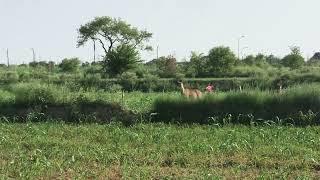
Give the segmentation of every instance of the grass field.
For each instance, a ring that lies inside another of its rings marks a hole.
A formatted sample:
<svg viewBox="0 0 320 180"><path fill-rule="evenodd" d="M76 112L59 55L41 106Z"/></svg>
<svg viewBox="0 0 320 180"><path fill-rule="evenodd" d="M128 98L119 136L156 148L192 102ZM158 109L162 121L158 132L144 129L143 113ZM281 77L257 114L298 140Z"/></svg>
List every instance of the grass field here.
<svg viewBox="0 0 320 180"><path fill-rule="evenodd" d="M48 123L28 123L24 124L6 123L0 123L0 179L12 178L17 179L66 179L71 178L90 179L123 178L127 179L136 178L148 179L187 178L213 179L222 177L229 178L285 178L315 178L320 176L320 127L314 127L298 128L282 126L259 126L255 127L241 126L229 126L221 127L193 125L147 124L138 124L131 127L124 127L118 124L99 125L95 124L78 124Z"/></svg>

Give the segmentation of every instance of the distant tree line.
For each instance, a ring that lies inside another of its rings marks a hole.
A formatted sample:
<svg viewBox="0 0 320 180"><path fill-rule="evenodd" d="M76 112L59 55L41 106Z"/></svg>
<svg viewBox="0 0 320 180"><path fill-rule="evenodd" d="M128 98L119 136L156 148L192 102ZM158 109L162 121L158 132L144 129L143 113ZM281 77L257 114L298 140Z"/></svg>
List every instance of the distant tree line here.
<svg viewBox="0 0 320 180"><path fill-rule="evenodd" d="M97 17L85 24L80 26L78 30L78 37L77 46L80 47L92 41L98 43L104 52L103 60L99 62L87 63L89 62L82 62L77 58L65 58L57 65L52 61L47 62L42 60L38 62L34 61L28 64L31 68L43 67L52 72L62 72L73 73L82 71L88 74L99 74L105 78L114 78L122 76L136 76L136 78L180 78L187 77L191 78L214 77L232 77L251 76L256 75L271 68L287 68L292 70L307 66L320 66L320 52L315 53L310 59L306 61L301 54L300 48L296 46L290 47L290 53L282 58L272 55L259 54L255 55L249 55L239 60L229 47L222 46L214 47L207 53L202 53L192 52L189 59L181 61L177 61L173 55L163 56L143 63L139 55L140 51L145 50L153 50L147 43L152 36L150 32L136 28L121 19L104 16L102 17ZM3 63L0 67L7 67ZM27 66L25 63L19 66Z"/></svg>

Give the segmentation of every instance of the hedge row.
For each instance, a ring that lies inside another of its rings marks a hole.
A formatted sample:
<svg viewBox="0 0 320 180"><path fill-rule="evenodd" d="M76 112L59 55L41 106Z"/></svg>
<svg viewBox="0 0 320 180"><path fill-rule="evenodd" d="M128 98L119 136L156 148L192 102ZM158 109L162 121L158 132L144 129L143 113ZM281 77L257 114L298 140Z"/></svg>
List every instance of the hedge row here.
<svg viewBox="0 0 320 180"><path fill-rule="evenodd" d="M281 94L274 92L264 92L258 91L238 92L222 93L214 95L209 95L199 100L194 100L183 98L161 98L156 100L154 107L154 112L157 114L152 121L161 122L197 123L205 124L216 123L233 123L248 124L262 122L262 123L270 120L279 123L288 123L296 125L320 125L320 87L317 85L304 85L304 86L292 88Z"/></svg>

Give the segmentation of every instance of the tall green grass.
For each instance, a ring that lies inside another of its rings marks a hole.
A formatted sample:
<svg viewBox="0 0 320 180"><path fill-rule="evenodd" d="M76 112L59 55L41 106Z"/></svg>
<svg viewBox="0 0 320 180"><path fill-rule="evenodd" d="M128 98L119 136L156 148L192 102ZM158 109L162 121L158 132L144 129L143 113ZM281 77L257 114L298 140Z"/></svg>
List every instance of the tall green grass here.
<svg viewBox="0 0 320 180"><path fill-rule="evenodd" d="M0 113L10 109L11 114L15 111L15 107L20 106L31 108L37 107L42 113L49 106L62 106L75 107L79 106L83 107L92 105L102 107L114 103L120 105L123 109L128 110L138 115L141 120L151 120L165 122L175 122L198 123L206 124L211 123L221 123L225 122L246 124L263 122L271 120L286 124L290 123L300 125L319 124L320 90L320 85L314 84L309 85L305 84L296 86L286 89L280 94L274 91L263 91L256 89L239 91L217 92L205 96L199 100L186 99L177 92L173 93L149 93L135 92L125 93L119 92L109 93L103 90L94 89L86 90L79 88L78 91L71 90L67 86L57 85L51 85L32 82L34 83L20 83L8 86L2 89L0 95L0 106L9 108L1 108Z"/></svg>
<svg viewBox="0 0 320 180"><path fill-rule="evenodd" d="M263 121L279 119L285 119L284 121L288 123L293 123L298 125L313 124L319 124L318 115L317 115L320 111L320 86L315 84L311 85L304 84L287 89L282 93L278 93L273 91L268 91L250 90L241 92L231 91L227 93L216 93L208 95L199 100L188 99L179 97L180 98L160 98L155 101L154 110L158 114L154 121L171 122L204 123L209 123L213 120L219 122L226 121L234 123L240 123L249 124L263 119ZM301 121L301 117L305 117L308 113L312 115L312 119L305 122Z"/></svg>

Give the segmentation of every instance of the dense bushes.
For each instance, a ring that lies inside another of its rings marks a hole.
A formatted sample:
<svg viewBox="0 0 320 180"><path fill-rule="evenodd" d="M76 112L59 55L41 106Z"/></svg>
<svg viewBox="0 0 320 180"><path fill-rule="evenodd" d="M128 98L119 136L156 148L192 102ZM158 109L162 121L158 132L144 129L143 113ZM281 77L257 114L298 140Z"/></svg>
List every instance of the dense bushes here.
<svg viewBox="0 0 320 180"><path fill-rule="evenodd" d="M28 83L24 84L17 84L10 86L11 90L15 95L15 102L16 104L20 104L28 106L46 104L57 104L56 100L60 95L59 89L56 87L52 85L44 85L36 83Z"/></svg>
<svg viewBox="0 0 320 180"><path fill-rule="evenodd" d="M41 74L41 78L35 73L18 73L20 74L9 72L11 73L0 73L0 84L4 85L13 84L21 82L36 82L54 85L68 85L71 89L76 90L80 88L83 89L97 89L114 92L116 89L128 91L157 92L162 92L179 91L179 87L176 85L177 79L173 78L167 79L160 79L153 75L148 74L143 78L137 78L134 73L125 73L117 79L103 79L100 74L88 74L85 76L81 76L81 74L63 74L57 75ZM291 73L284 71L281 73L277 73L273 74L271 70L268 74L261 72L260 78L244 78L246 77L233 78L182 78L186 86L199 88L203 90L208 83L213 83L218 91L226 91L238 89L240 86L245 89L256 88L263 90L277 89L280 81L284 88L303 83L309 83L320 82L320 73L317 73L318 69L314 68L315 69L301 69ZM252 72L258 74L258 70L254 72L250 70L246 71L240 68L239 71L246 73Z"/></svg>
<svg viewBox="0 0 320 180"><path fill-rule="evenodd" d="M68 59L66 58L64 59L63 59L61 63L60 62L59 66L63 72L73 72L77 71L80 65L81 61L77 58L72 58Z"/></svg>
<svg viewBox="0 0 320 180"><path fill-rule="evenodd" d="M207 124L208 123L223 123L223 121L227 121L230 123L236 123L247 124L270 120L277 120L282 119L282 123L289 123L297 125L307 125L320 124L319 118L320 108L320 89L319 85L303 85L305 86L296 87L289 89L282 94L268 91L264 92L260 91L232 92L215 94L206 96L202 99L198 100L191 100L179 98L160 98L155 103L154 111L158 114L154 120L164 122L199 123Z"/></svg>

